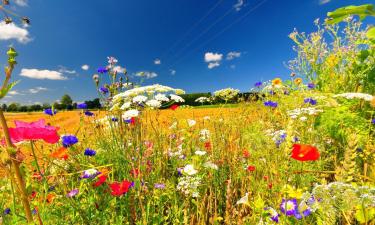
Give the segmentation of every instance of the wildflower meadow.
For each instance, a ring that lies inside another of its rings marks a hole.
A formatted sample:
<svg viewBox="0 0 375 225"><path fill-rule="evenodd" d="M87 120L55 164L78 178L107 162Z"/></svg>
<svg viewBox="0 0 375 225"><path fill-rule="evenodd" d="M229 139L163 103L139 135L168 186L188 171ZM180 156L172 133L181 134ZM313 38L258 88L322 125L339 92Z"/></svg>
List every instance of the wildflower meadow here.
<svg viewBox="0 0 375 225"><path fill-rule="evenodd" d="M0 157L0 224L239 224L367 224L375 224L375 42L374 27L363 26L363 20L373 20L375 13L374 4L340 8L329 13L325 21L311 21L313 32L306 33L295 30L289 35L296 57L287 63L291 75L277 76L270 80L260 80L248 87L252 95L246 96L233 87L215 91L211 96L201 96L193 100L196 106L187 106L186 92L178 87L156 84L145 84L142 79L147 73L140 73L138 81L119 65L120 59L110 56L97 69L88 85L95 89L103 107L92 111L86 103L78 103L75 111L65 112L54 107L45 108L43 114L9 114L0 109L0 119L2 130ZM18 84L12 72L20 63L17 59L19 52L12 46L1 57L7 58L0 94L2 99ZM27 23L29 18L20 18ZM65 123L69 119L75 122Z"/></svg>

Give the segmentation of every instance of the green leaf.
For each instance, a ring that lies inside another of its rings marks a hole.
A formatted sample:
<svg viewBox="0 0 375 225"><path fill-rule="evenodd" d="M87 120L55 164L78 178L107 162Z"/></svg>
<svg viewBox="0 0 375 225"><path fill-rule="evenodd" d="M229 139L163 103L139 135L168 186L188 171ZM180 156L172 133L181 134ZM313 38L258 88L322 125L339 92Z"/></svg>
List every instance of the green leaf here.
<svg viewBox="0 0 375 225"><path fill-rule="evenodd" d="M327 15L329 19L325 22L328 24L334 24L338 23L342 21L346 18L351 15L358 15L362 21L364 19L368 16L375 16L375 14L374 5L370 4L364 4L366 5L354 6L355 5L339 8L332 12L328 12Z"/></svg>
<svg viewBox="0 0 375 225"><path fill-rule="evenodd" d="M366 35L369 39L375 39L375 27L370 28L367 32Z"/></svg>
<svg viewBox="0 0 375 225"><path fill-rule="evenodd" d="M0 90L0 99L1 99L6 96L6 94L20 81L16 81L12 82L5 87L4 89Z"/></svg>

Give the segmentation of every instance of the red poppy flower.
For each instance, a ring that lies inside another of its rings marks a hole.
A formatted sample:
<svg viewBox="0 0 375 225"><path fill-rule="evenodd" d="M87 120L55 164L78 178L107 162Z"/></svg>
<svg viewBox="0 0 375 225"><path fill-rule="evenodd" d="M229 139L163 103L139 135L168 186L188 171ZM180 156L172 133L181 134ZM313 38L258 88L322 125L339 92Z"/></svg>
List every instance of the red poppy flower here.
<svg viewBox="0 0 375 225"><path fill-rule="evenodd" d="M130 187L132 186L132 183L129 181L125 180L120 183L119 182L115 182L109 185L111 189L111 195L114 196L120 196L128 192Z"/></svg>
<svg viewBox="0 0 375 225"><path fill-rule="evenodd" d="M68 149L64 147L62 147L56 151L50 154L52 155L49 155L53 158L62 159L67 160L69 157L68 153L67 155Z"/></svg>
<svg viewBox="0 0 375 225"><path fill-rule="evenodd" d="M93 184L94 187L98 187L102 185L102 184L106 182L107 178L107 176L103 175L104 176L99 176L98 179L99 180L94 183Z"/></svg>
<svg viewBox="0 0 375 225"><path fill-rule="evenodd" d="M314 161L320 158L320 154L317 148L313 146L309 145L299 144L294 144L293 146L292 153L291 157L299 161Z"/></svg>
<svg viewBox="0 0 375 225"><path fill-rule="evenodd" d="M250 156L250 152L246 149L244 149L243 152L243 157L245 158L249 158Z"/></svg>
<svg viewBox="0 0 375 225"><path fill-rule="evenodd" d="M40 119L39 121L29 123L21 121L15 121L16 128L9 128L9 132L11 137L11 142L16 143L23 141L36 140L43 140L48 143L52 144L57 143L60 139L59 135L57 133L58 128L56 127L51 126L47 126L44 119Z"/></svg>
<svg viewBox="0 0 375 225"><path fill-rule="evenodd" d="M130 175L133 177L137 178L140 174L140 170L136 168L135 169L131 169L130 171Z"/></svg>
<svg viewBox="0 0 375 225"><path fill-rule="evenodd" d="M208 141L209 142L205 142L204 145L207 150L210 150L211 148L212 147L210 142Z"/></svg>
<svg viewBox="0 0 375 225"><path fill-rule="evenodd" d="M251 165L247 167L247 170L251 172L255 171L256 167Z"/></svg>
<svg viewBox="0 0 375 225"><path fill-rule="evenodd" d="M174 105L170 106L171 111L172 110L175 110L180 106L176 104L172 104Z"/></svg>
<svg viewBox="0 0 375 225"><path fill-rule="evenodd" d="M37 195L37 192L36 191L32 191L29 197L30 200L34 200Z"/></svg>

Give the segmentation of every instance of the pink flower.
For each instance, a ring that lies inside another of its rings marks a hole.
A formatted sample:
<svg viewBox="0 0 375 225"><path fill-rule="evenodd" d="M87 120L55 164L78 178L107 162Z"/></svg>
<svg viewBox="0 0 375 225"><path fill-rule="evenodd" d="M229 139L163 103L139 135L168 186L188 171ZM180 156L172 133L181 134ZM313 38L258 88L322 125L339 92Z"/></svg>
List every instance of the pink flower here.
<svg viewBox="0 0 375 225"><path fill-rule="evenodd" d="M17 143L22 141L37 140L42 140L48 143L52 144L57 143L60 139L59 134L58 136L57 131L59 128L51 126L46 125L44 119L40 119L39 121L29 123L21 121L15 121L16 128L9 128L9 132L10 134L11 140L13 143Z"/></svg>

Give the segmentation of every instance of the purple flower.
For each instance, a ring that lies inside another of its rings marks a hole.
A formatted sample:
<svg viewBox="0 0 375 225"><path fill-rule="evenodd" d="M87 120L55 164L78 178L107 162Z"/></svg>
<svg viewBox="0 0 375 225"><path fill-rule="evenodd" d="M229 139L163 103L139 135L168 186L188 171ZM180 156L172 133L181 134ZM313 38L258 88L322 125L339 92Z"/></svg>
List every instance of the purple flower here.
<svg viewBox="0 0 375 225"><path fill-rule="evenodd" d="M270 101L266 101L265 103L264 101L264 106L275 108L279 105L278 104L277 102Z"/></svg>
<svg viewBox="0 0 375 225"><path fill-rule="evenodd" d="M85 115L90 117L94 115L94 113L87 110L87 111L84 112Z"/></svg>
<svg viewBox="0 0 375 225"><path fill-rule="evenodd" d="M37 209L35 208L32 210L32 214L35 215L38 213Z"/></svg>
<svg viewBox="0 0 375 225"><path fill-rule="evenodd" d="M271 91L269 91L270 96L271 95L275 95L275 93L272 89Z"/></svg>
<svg viewBox="0 0 375 225"><path fill-rule="evenodd" d="M89 170L85 170L82 175L81 178L92 179L96 177L98 175L102 173L95 169L87 169Z"/></svg>
<svg viewBox="0 0 375 225"><path fill-rule="evenodd" d="M156 183L155 185L154 183L154 188L159 189L165 189L165 184L161 183Z"/></svg>
<svg viewBox="0 0 375 225"><path fill-rule="evenodd" d="M77 143L78 143L78 138L76 136L72 135L65 135L67 136L62 136L62 143L64 147L69 147Z"/></svg>
<svg viewBox="0 0 375 225"><path fill-rule="evenodd" d="M268 215L269 215L271 220L277 223L279 222L279 215L276 210L271 207L267 207L263 209L266 211L267 211Z"/></svg>
<svg viewBox="0 0 375 225"><path fill-rule="evenodd" d="M77 105L77 108L80 109L87 109L87 104L85 103L81 103Z"/></svg>
<svg viewBox="0 0 375 225"><path fill-rule="evenodd" d="M295 215L298 210L297 200L296 199L288 200L283 199L281 205L280 203L280 208L281 212L288 216L290 216Z"/></svg>
<svg viewBox="0 0 375 225"><path fill-rule="evenodd" d="M295 136L293 139L293 142L296 142L294 143L299 142L299 138Z"/></svg>
<svg viewBox="0 0 375 225"><path fill-rule="evenodd" d="M7 215L11 213L11 209L10 208L6 208L3 213L5 215Z"/></svg>
<svg viewBox="0 0 375 225"><path fill-rule="evenodd" d="M285 90L284 93L284 95L289 95L291 93L287 90Z"/></svg>
<svg viewBox="0 0 375 225"><path fill-rule="evenodd" d="M258 81L260 82L256 82L254 85L255 87L259 87L262 86L262 82Z"/></svg>
<svg viewBox="0 0 375 225"><path fill-rule="evenodd" d="M114 122L117 122L118 120L118 118L114 117L113 116L111 120Z"/></svg>
<svg viewBox="0 0 375 225"><path fill-rule="evenodd" d="M78 189L74 189L70 191L66 196L69 198L71 198L75 196L79 193L79 190Z"/></svg>
<svg viewBox="0 0 375 225"><path fill-rule="evenodd" d="M57 110L52 111L52 109L50 108L46 109L44 111L45 114L52 116L56 114L57 112Z"/></svg>
<svg viewBox="0 0 375 225"><path fill-rule="evenodd" d="M84 155L87 156L95 156L96 155L96 151L92 149L88 148L86 150L85 148Z"/></svg>
<svg viewBox="0 0 375 225"><path fill-rule="evenodd" d="M312 98L305 98L304 101L304 103L312 105L316 105L317 104L317 100L315 100Z"/></svg>
<svg viewBox="0 0 375 225"><path fill-rule="evenodd" d="M372 124L374 124L375 126L375 118L373 119L372 120Z"/></svg>
<svg viewBox="0 0 375 225"><path fill-rule="evenodd" d="M307 87L310 89L314 89L316 85L313 83L308 83Z"/></svg>
<svg viewBox="0 0 375 225"><path fill-rule="evenodd" d="M97 72L103 74L108 72L108 69L104 67L99 67L97 71L99 71Z"/></svg>
<svg viewBox="0 0 375 225"><path fill-rule="evenodd" d="M109 89L105 87L101 87L99 90L101 93L106 94L109 92Z"/></svg>

